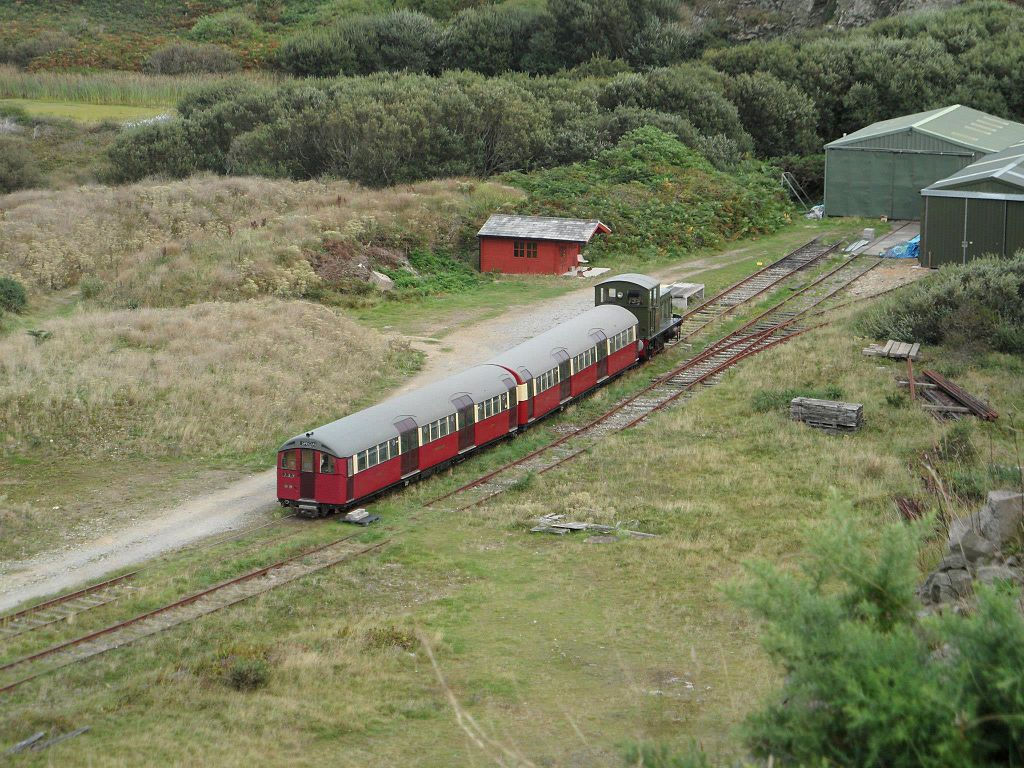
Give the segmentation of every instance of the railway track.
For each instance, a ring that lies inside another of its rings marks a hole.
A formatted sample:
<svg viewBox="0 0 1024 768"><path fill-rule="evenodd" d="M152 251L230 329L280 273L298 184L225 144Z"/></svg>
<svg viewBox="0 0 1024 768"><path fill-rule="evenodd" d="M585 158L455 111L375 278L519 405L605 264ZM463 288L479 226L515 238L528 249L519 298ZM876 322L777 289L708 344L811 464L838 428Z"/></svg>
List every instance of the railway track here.
<svg viewBox="0 0 1024 768"><path fill-rule="evenodd" d="M353 533L330 542L307 549L278 561L191 594L157 608L0 665L0 693L5 693L23 684L68 665L87 659L233 605L287 583L379 549L388 543L389 539L367 546L351 541L359 533Z"/></svg>
<svg viewBox="0 0 1024 768"><path fill-rule="evenodd" d="M845 261L645 387L592 422L531 453L427 503L425 507L456 498L459 511L480 504L505 491L528 472L543 473L578 456L607 434L634 426L656 411L690 394L699 383L714 383L727 368L750 356L816 327L797 322L815 316L810 313L877 265L877 261L865 269L856 257ZM122 621L86 633L0 665L0 694L55 670L98 655L216 611L341 562L380 549L387 541L361 548L349 542L356 533L291 556ZM689 338L837 249L811 242L717 295L687 315L696 319L687 332ZM139 570L0 618L0 637L15 637L118 599ZM278 520L212 543L219 544L282 521Z"/></svg>
<svg viewBox="0 0 1024 768"><path fill-rule="evenodd" d="M791 277L798 271L808 268L836 250L840 242L828 247L816 239L796 249L785 256L732 285L683 315L680 330L680 339L686 341L693 338L714 323L723 319L740 307L749 303Z"/></svg>
<svg viewBox="0 0 1024 768"><path fill-rule="evenodd" d="M858 257L852 257L813 281L782 301L665 374L657 377L644 389L619 403L593 421L530 453L427 503L428 507L448 501L453 511L462 511L481 504L509 490L529 474L543 474L579 456L608 434L625 430L642 422L652 414L692 394L698 385L716 383L725 371L748 357L780 344L817 326L800 321L811 318L811 311L820 307L879 264L881 260L872 260L866 267ZM731 311L732 304L726 304L725 314Z"/></svg>

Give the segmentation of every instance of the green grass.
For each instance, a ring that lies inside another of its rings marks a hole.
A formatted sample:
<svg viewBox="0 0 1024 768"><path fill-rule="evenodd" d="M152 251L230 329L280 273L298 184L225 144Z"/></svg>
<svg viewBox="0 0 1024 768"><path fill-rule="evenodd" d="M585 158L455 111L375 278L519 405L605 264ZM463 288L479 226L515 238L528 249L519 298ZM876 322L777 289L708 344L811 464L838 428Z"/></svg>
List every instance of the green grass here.
<svg viewBox="0 0 1024 768"><path fill-rule="evenodd" d="M107 121L128 122L152 117L169 112L167 108L124 105L45 101L29 99L0 99L0 107L9 106L23 109L31 117L53 117L73 120L81 122L100 122Z"/></svg>
<svg viewBox="0 0 1024 768"><path fill-rule="evenodd" d="M729 374L719 386L700 392L684 407L660 414L638 429L609 438L580 459L470 513L418 508L420 502L539 442L553 423L376 505L385 521L363 538L394 537L381 555L345 564L209 617L51 675L14 692L0 716L0 737L6 745L38 730L92 726L88 735L25 762L165 764L183 759L182 734L188 734L188 760L228 765L281 763L300 753L305 765L461 765L494 762L463 734L423 649L410 638L424 632L455 702L479 724L492 743L542 765L620 765L622 744L635 740L660 741L679 748L695 737L713 754L736 760L744 754L733 727L779 679L758 648L758 628L726 602L719 587L740 575L740 562L754 555L785 563L797 555L833 490L853 501L855 518L873 529L895 520L891 495L923 495L916 471L909 469L946 429L920 410L887 403L899 367L863 357L850 323L845 322L780 347ZM132 606L107 607L66 631L85 630L131 607L138 609L312 543L341 535L345 527L328 521L305 524L301 536L260 549L271 534L162 561L144 576ZM830 436L752 407L753 392L830 384L866 406L866 426L853 436ZM529 519L548 511L660 533L656 539L590 544L582 534L559 537L528 534ZM967 361L958 375L974 391L989 391L998 405L1024 403L1024 384L1001 357ZM231 688L223 659L262 658L270 673L266 687L248 692ZM566 412L561 421L579 421L652 374L648 367ZM1013 453L1004 424L976 424L975 439L1005 464ZM949 351L926 349L924 365L941 365Z"/></svg>

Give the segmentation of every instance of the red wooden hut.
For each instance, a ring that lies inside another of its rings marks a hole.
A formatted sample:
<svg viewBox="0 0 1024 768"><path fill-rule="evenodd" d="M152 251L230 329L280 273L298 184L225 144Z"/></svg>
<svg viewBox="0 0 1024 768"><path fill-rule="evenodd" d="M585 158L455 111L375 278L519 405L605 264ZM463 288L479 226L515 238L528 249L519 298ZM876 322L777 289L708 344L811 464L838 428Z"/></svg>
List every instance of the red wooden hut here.
<svg viewBox="0 0 1024 768"><path fill-rule="evenodd" d="M478 232L481 272L526 273L563 275L575 269L582 260L581 250L597 232L610 233L609 227L597 220L584 220L535 216L501 215L491 215Z"/></svg>

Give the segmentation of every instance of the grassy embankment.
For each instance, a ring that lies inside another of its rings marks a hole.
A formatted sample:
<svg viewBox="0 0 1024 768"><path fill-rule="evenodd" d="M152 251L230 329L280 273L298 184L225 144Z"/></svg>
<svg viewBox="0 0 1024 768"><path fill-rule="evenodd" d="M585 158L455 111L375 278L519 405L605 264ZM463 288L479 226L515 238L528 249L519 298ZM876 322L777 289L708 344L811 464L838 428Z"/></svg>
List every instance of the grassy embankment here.
<svg viewBox="0 0 1024 768"><path fill-rule="evenodd" d="M192 759L229 765L301 759L305 764L430 765L489 761L462 733L415 633L428 635L453 696L495 742L540 765L619 765L622 743L640 738L681 746L695 737L716 755L741 755L733 728L778 679L759 650L756 627L730 607L719 587L741 574L740 562L754 556L785 562L796 555L833 491L852 501L857 518L873 530L896 520L890 497L906 493L938 502L921 488L921 458L948 430L898 395L893 381L903 366L862 356L855 328L848 319L766 353L677 409L658 415L642 428L610 437L581 459L468 514L418 508L418 504L490 465L527 450L540 434L510 443L447 475L379 503L386 522L364 538L395 537L380 557L345 565L164 635L46 678L14 694L0 727L5 743L41 729L92 725L91 733L48 757L84 765L99 755L124 763L154 764L181 758L183 732ZM966 358L944 348L926 348L923 364L945 370L972 391L986 393L1005 414L1004 421L970 426L987 463L1008 463L1015 455L1007 423L1024 400L1020 358L988 353ZM853 436L832 436L789 422L781 392L827 387L865 404L866 426ZM226 554L252 545L244 542L156 566L139 595L141 601L230 573ZM589 543L583 536L551 537L527 533L531 518L548 511L658 533L658 539ZM648 368L565 413L563 421L579 422L652 373ZM238 660L251 660L268 675L264 688L238 692L227 683ZM309 525L305 543L339 535L337 524ZM957 468L956 460L937 465L943 475ZM938 552L927 551L921 565L930 567Z"/></svg>

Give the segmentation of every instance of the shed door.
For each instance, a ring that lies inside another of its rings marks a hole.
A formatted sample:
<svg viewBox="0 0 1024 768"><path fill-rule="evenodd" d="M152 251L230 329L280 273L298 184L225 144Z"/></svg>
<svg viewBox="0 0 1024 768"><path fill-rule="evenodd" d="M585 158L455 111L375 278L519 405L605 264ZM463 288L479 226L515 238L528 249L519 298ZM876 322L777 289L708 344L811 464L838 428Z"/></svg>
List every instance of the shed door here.
<svg viewBox="0 0 1024 768"><path fill-rule="evenodd" d="M401 475L404 477L419 470L418 453L419 444L418 437L418 426L413 418L405 418L395 423L395 427L399 434L399 450L401 458Z"/></svg>
<svg viewBox="0 0 1024 768"><path fill-rule="evenodd" d="M967 258L970 259L990 254L1000 257L1004 255L1004 233L1007 208L1006 200L966 199L967 210L965 239L968 243Z"/></svg>
<svg viewBox="0 0 1024 768"><path fill-rule="evenodd" d="M315 452L311 449L301 449L300 466L300 497L304 499L311 499L315 498Z"/></svg>

